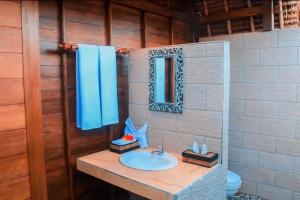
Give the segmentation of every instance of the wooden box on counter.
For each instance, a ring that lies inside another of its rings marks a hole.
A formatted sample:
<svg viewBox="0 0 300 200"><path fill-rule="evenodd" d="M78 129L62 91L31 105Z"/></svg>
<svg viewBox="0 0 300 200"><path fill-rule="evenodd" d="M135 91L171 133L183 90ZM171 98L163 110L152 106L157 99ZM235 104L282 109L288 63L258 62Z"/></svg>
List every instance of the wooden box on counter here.
<svg viewBox="0 0 300 200"><path fill-rule="evenodd" d="M213 152L209 152L205 155L197 154L190 150L187 150L183 152L182 153L183 162L185 162L202 166L206 167L210 167L209 168L215 165L218 161L218 154Z"/></svg>
<svg viewBox="0 0 300 200"><path fill-rule="evenodd" d="M140 142L136 141L129 144L123 145L118 145L111 143L110 144L110 151L121 154L129 151L134 150L139 148L139 143Z"/></svg>

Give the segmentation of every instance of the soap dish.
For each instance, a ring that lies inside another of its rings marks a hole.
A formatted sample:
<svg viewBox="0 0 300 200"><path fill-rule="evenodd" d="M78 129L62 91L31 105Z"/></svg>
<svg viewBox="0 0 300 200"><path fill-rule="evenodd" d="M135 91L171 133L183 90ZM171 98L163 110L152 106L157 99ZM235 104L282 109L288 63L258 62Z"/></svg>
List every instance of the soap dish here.
<svg viewBox="0 0 300 200"><path fill-rule="evenodd" d="M130 143L124 144L118 144L110 143L110 151L121 154L132 150L138 149L140 146L139 147L139 143L137 140Z"/></svg>
<svg viewBox="0 0 300 200"><path fill-rule="evenodd" d="M218 161L218 154L213 152L209 152L205 155L197 154L190 150L185 150L187 151L182 152L183 162L185 162L202 166L206 167L210 167L209 168L215 165Z"/></svg>

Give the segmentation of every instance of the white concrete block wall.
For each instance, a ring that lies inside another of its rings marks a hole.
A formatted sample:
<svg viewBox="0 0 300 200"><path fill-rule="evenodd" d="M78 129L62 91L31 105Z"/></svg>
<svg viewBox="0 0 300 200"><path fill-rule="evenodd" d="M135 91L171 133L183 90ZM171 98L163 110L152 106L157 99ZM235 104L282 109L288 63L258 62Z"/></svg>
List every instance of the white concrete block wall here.
<svg viewBox="0 0 300 200"><path fill-rule="evenodd" d="M210 38L201 38L200 41L210 41L223 40L231 42L230 46L231 52L231 80L230 103L229 160L229 168L241 175L243 182L242 191L259 195L267 199L274 200L300 200L300 29L286 29L284 30L277 30L270 32L262 32L238 34L227 36L218 36Z"/></svg>
<svg viewBox="0 0 300 200"><path fill-rule="evenodd" d="M229 43L225 42L214 42L212 43L202 43L168 46L165 48L178 47L182 47L184 51L184 108L182 114L150 111L148 106L149 90L149 60L148 49L143 49L131 51L129 59L129 114L132 118L135 124L139 127L147 120L149 126L148 135L150 146L155 147L160 144L164 145L165 150L181 154L181 152L185 150L195 141L200 145L206 143L209 151L218 152L222 157L223 164L215 171L209 175L219 180L215 182L214 187L206 188L207 184L213 186L211 178L203 179L199 184L203 186L189 188L200 194L195 196L187 192L189 199L225 199L225 190L226 174L228 162L229 96L229 77L230 73L229 64ZM185 198L184 194L179 198ZM152 48L152 49L163 48L163 47ZM223 175L218 178L218 174Z"/></svg>

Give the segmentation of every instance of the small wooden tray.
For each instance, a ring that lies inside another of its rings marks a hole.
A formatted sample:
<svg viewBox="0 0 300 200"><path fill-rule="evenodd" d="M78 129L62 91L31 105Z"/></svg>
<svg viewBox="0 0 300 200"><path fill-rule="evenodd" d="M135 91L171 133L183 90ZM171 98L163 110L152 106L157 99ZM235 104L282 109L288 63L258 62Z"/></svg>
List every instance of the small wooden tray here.
<svg viewBox="0 0 300 200"><path fill-rule="evenodd" d="M183 162L191 163L194 164L206 167L210 167L209 168L215 165L218 161L218 154L213 152L209 152L205 155L197 154L190 150L185 150L187 151L182 152Z"/></svg>
<svg viewBox="0 0 300 200"><path fill-rule="evenodd" d="M121 154L132 150L140 148L139 147L139 143L140 142L136 141L129 144L123 145L118 145L111 143L110 146L110 151Z"/></svg>

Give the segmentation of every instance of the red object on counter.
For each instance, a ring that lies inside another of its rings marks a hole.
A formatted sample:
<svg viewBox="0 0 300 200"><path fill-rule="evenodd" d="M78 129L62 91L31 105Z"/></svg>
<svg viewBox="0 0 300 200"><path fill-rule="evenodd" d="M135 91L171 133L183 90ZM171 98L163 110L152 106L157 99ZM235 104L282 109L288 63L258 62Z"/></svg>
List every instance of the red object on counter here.
<svg viewBox="0 0 300 200"><path fill-rule="evenodd" d="M130 134L123 136L123 140L129 141L133 141L134 140L134 136Z"/></svg>

